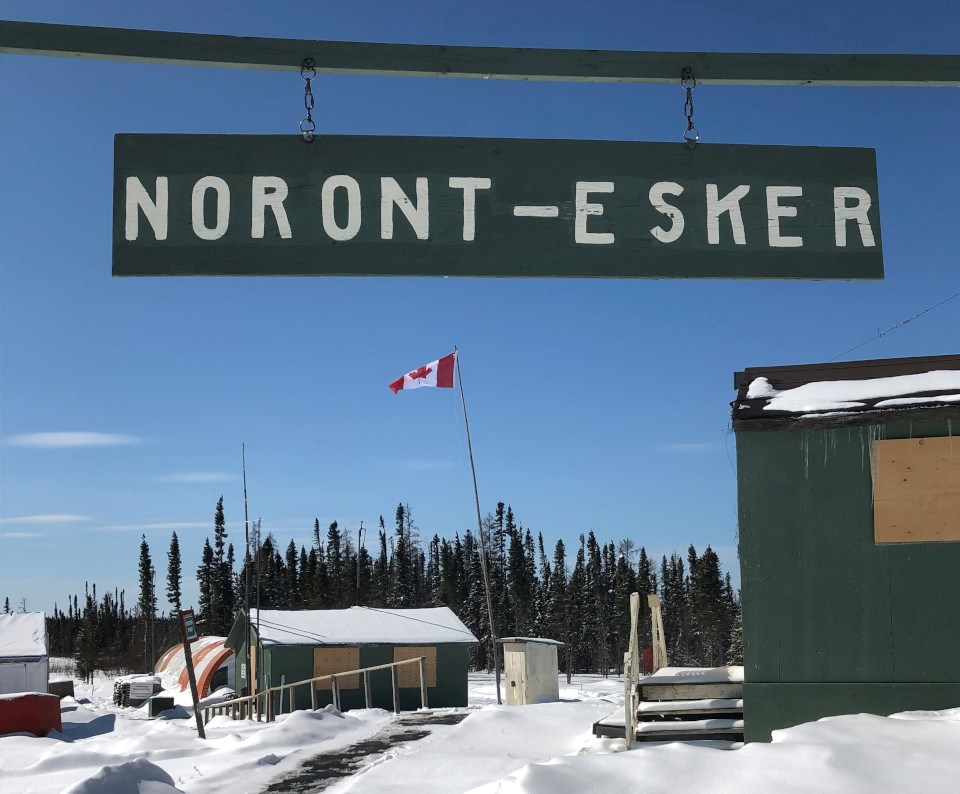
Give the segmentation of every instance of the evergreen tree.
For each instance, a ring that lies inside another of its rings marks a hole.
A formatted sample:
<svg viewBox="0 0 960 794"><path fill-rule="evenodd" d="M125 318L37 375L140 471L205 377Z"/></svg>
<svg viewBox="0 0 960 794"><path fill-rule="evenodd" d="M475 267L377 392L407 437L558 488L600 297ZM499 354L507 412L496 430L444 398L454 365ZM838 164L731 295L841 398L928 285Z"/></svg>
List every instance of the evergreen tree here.
<svg viewBox="0 0 960 794"><path fill-rule="evenodd" d="M395 515L396 531L396 547L394 555L394 578L391 597L394 606L407 607L414 605L415 585L413 571L414 560L411 559L411 550L409 544L409 537L405 534L409 525L407 518L407 509L399 502Z"/></svg>
<svg viewBox="0 0 960 794"><path fill-rule="evenodd" d="M157 602L155 590L155 570L152 562L148 545L144 535L142 535L140 551L139 571L140 589L140 595L138 605L143 626L145 665L145 672L150 672L153 661L151 657L153 653L153 630L157 607ZM96 598L94 593L93 600L95 610Z"/></svg>
<svg viewBox="0 0 960 794"><path fill-rule="evenodd" d="M586 558L584 537L581 533L579 547L574 567L570 577L567 589L567 601L568 605L566 635L563 640L569 644L571 651L569 658L570 666L567 671L568 679L571 674L587 668L593 653L587 635L586 616L588 592L586 578Z"/></svg>
<svg viewBox="0 0 960 794"><path fill-rule="evenodd" d="M181 559L180 549L177 534L173 531L168 556L168 564L166 596L173 609L178 615L182 608L182 595L181 586L182 582Z"/></svg>
<svg viewBox="0 0 960 794"><path fill-rule="evenodd" d="M207 629L210 634L224 634L229 630L233 615L227 613L232 604L233 572L228 569L226 558L226 533L223 505L223 496L221 495L216 505L215 514L213 556L211 572L211 586L210 595L211 599L210 616L211 621Z"/></svg>
<svg viewBox="0 0 960 794"><path fill-rule="evenodd" d="M285 564L282 571L284 582L284 590L286 594L286 601L285 606L294 607L299 605L300 599L298 584L298 554L295 542L291 539L286 549Z"/></svg>
<svg viewBox="0 0 960 794"><path fill-rule="evenodd" d="M572 673L573 648L570 641L569 620L569 613L566 586L567 572L564 545L562 539L558 539L555 548L552 567L550 571L545 621L545 637L566 643L563 652L563 658L559 660L562 670L566 672L569 684Z"/></svg>
<svg viewBox="0 0 960 794"><path fill-rule="evenodd" d="M503 632L510 636L530 636L533 632L535 602L533 590L533 583L529 578L529 568L526 557L526 550L522 536L514 524L512 511L508 507L509 545L507 564L507 583L509 590L508 603L513 605L513 625L504 627Z"/></svg>
<svg viewBox="0 0 960 794"><path fill-rule="evenodd" d="M331 606L338 607L346 606L343 589L343 582L344 558L342 546L343 539L337 521L333 521L328 527L326 549L326 560L330 591L330 598Z"/></svg>
<svg viewBox="0 0 960 794"><path fill-rule="evenodd" d="M488 614L486 606L486 597L481 564L479 544L470 543L473 551L470 556L471 564L470 589L466 604L465 626L479 639L479 645L471 647L472 662L474 669L486 669L489 673L492 669L493 659L491 652L491 635ZM468 530L467 536L471 535Z"/></svg>
<svg viewBox="0 0 960 794"><path fill-rule="evenodd" d="M299 607L308 609L310 600L310 590L311 582L309 557L304 546L301 545L298 565L297 588L299 595Z"/></svg>
<svg viewBox="0 0 960 794"><path fill-rule="evenodd" d="M241 589L238 585L238 578L234 575L235 561L235 554L233 544L228 544L226 559L224 563L223 578L224 582L223 601L223 633L228 634L232 627L234 618L237 612L237 606L240 600Z"/></svg>
<svg viewBox="0 0 960 794"><path fill-rule="evenodd" d="M612 645L615 652L614 659L618 673L622 673L622 661L623 655L629 647L629 643L631 623L630 600L631 594L637 590L635 578L627 557L624 553L620 553L616 562L613 580L613 608L611 624ZM643 636L639 634L640 625L638 619L638 637L640 648L645 644Z"/></svg>
<svg viewBox="0 0 960 794"><path fill-rule="evenodd" d="M380 529L378 533L379 543L379 553L373 569L373 581L372 585L374 600L374 605L383 607L388 605L390 589L389 562L387 548L387 535L385 530L383 517L380 515Z"/></svg>
<svg viewBox="0 0 960 794"><path fill-rule="evenodd" d="M686 619L686 585L684 564L682 558L673 552L669 561L664 555L661 565L661 606L664 630L664 637L669 663L675 666L691 666L689 650L687 646Z"/></svg>
<svg viewBox="0 0 960 794"><path fill-rule="evenodd" d="M141 616L146 620L151 621L156 617L157 603L154 580L155 570L152 563L148 544L144 535L142 535L140 549L139 572L140 596L138 603Z"/></svg>
<svg viewBox="0 0 960 794"><path fill-rule="evenodd" d="M196 571L199 588L198 601L198 622L202 624L204 634L212 634L213 618L214 552L207 537L204 542L200 564Z"/></svg>
<svg viewBox="0 0 960 794"><path fill-rule="evenodd" d="M742 619L741 600L737 598L733 625L731 631L730 643L727 652L726 663L730 665L743 665L743 640Z"/></svg>
<svg viewBox="0 0 960 794"><path fill-rule="evenodd" d="M99 667L101 659L101 641L97 617L97 609L94 597L87 590L82 618L80 622L75 643L76 676L87 683L91 683L94 672ZM149 552L147 556L149 562Z"/></svg>
<svg viewBox="0 0 960 794"><path fill-rule="evenodd" d="M717 666L723 664L729 644L729 633L724 630L727 616L719 558L709 545L701 556L697 559L692 545L690 551L690 580L688 598L689 645L693 663L698 666Z"/></svg>
<svg viewBox="0 0 960 794"><path fill-rule="evenodd" d="M11 611L9 597L5 597L4 608L4 614L11 614Z"/></svg>

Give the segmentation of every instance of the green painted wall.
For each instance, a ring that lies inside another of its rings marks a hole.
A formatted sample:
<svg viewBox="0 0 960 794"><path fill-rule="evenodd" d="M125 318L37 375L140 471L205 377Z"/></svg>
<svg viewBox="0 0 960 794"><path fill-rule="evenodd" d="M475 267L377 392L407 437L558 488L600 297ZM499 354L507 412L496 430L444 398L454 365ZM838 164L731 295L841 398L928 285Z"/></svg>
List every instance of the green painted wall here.
<svg viewBox="0 0 960 794"><path fill-rule="evenodd" d="M960 589L954 582L960 566L960 543L929 543L879 546L874 543L870 446L872 439L947 436L952 430L947 420L826 429L739 430L737 441L740 552L744 638L746 740L769 740L771 730L827 715L857 711L886 714L897 710L960 707L960 633L956 629L956 616L960 610Z"/></svg>
<svg viewBox="0 0 960 794"><path fill-rule="evenodd" d="M468 705L467 664L467 645L442 645L437 647L437 685L428 689L428 703L430 707L448 707ZM287 683L310 679L313 675L313 646L272 646L263 649L263 674L269 674L272 687L279 684L284 675ZM393 694L390 670L371 672L371 695L373 707L393 710ZM393 662L393 646L380 645L376 646L360 646L360 668ZM347 710L366 707L361 678L358 689L341 688L341 710ZM419 686L400 688L400 710L415 710L421 707L421 694ZM312 705L308 687L299 687L292 696L296 709L307 709ZM332 692L318 689L316 699L318 709L332 703ZM288 693L284 698L283 712L290 712L290 697ZM274 708L280 710L279 694L274 697Z"/></svg>

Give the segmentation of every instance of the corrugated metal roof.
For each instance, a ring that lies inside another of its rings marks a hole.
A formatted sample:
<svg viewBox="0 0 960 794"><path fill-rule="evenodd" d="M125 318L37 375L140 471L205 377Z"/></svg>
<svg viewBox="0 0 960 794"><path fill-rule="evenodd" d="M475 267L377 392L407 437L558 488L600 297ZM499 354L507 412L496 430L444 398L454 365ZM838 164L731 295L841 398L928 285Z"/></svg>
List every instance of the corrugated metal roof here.
<svg viewBox="0 0 960 794"><path fill-rule="evenodd" d="M347 609L284 611L276 610L260 610L259 615L259 634L261 642L266 645L357 645L374 644L405 645L431 645L449 643L464 643L473 644L479 642L453 612L445 607L410 609L384 609L364 607L352 607ZM252 608L250 622L255 630L258 626L258 611Z"/></svg>

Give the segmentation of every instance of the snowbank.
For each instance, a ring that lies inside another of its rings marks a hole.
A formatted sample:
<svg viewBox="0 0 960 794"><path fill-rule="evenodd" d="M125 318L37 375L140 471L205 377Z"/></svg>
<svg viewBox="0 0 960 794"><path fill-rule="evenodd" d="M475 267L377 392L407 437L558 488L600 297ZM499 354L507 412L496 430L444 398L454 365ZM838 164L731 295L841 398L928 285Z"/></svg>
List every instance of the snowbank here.
<svg viewBox="0 0 960 794"><path fill-rule="evenodd" d="M686 744L648 744L624 753L622 740L593 738L591 724L622 704L622 678L577 675L570 686L561 677L560 702L519 707L496 706L493 676L470 676L470 710L459 725L432 725L428 737L392 746L386 753L371 756L367 767L327 789L330 794L396 792L399 787L422 794L451 794L465 791L538 793L703 791L744 794L825 791L853 794L881 791L953 792L960 777L960 709L884 716L856 715L830 718L774 733L772 744L752 744L733 752ZM112 681L102 677L92 685L76 684L78 698L62 700L63 732L40 738L18 735L0 736L0 789L12 793L130 794L231 794L261 791L275 779L289 775L308 757L341 749L368 738L396 721L393 714L376 710L341 713L332 708L285 715L272 724L216 718L207 725L207 741L198 739L191 709L181 706L175 713L188 719L149 720L144 709L114 707L110 700Z"/></svg>

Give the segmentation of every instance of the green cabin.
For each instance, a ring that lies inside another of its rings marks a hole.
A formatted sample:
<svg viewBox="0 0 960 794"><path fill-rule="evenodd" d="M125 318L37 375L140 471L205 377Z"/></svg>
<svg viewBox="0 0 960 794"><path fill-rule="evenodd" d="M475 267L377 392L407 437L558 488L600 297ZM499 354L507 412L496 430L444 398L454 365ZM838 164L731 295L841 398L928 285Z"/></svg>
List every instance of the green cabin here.
<svg viewBox="0 0 960 794"><path fill-rule="evenodd" d="M389 609L353 607L346 609L308 610L250 610L250 678L257 680L257 691L273 686L420 657L426 657L427 694L430 707L466 706L468 701L468 649L479 642L450 609L445 607L414 609ZM246 631L247 615L241 610L224 645L235 651L237 689L242 693L248 693ZM411 664L398 667L400 709L412 710L420 707L420 665ZM390 669L370 672L371 706L393 710L393 683ZM362 675L338 677L341 710L366 707ZM308 686L295 689L293 709L288 701L281 704L277 694L274 705L277 712L311 708L311 698ZM317 683L316 702L320 708L333 702L332 683L328 680Z"/></svg>
<svg viewBox="0 0 960 794"><path fill-rule="evenodd" d="M960 360L960 356L930 357L746 369L734 376L738 395L732 406L736 436L743 621L745 740L770 741L771 731L831 715L863 712L883 715L908 710L942 709L960 706L960 586L960 436Z"/></svg>

